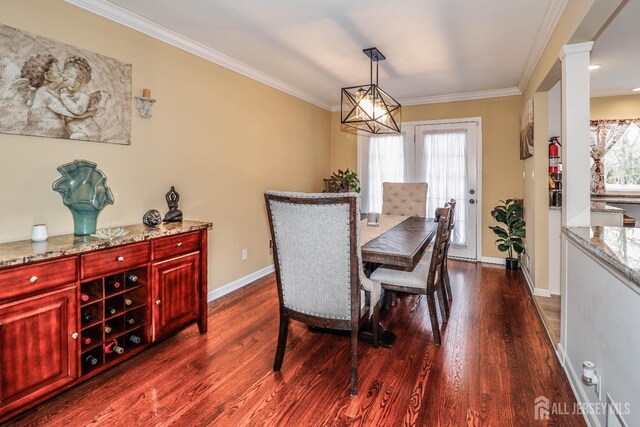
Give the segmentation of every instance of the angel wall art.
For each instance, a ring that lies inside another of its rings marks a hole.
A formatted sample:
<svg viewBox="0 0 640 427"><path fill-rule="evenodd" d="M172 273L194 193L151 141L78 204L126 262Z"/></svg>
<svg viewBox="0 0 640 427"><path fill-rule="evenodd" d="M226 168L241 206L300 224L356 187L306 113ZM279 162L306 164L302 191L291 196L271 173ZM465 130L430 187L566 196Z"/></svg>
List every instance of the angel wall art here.
<svg viewBox="0 0 640 427"><path fill-rule="evenodd" d="M120 61L0 24L0 133L14 134L121 144L130 144L131 116L131 65Z"/></svg>

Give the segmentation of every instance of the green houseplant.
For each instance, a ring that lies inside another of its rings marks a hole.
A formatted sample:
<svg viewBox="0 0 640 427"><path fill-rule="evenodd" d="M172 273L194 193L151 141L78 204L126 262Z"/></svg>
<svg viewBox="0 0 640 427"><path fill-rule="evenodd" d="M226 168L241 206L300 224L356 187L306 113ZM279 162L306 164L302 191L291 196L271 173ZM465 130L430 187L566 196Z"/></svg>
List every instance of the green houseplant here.
<svg viewBox="0 0 640 427"><path fill-rule="evenodd" d="M525 222L522 217L523 207L518 203L512 199L508 199L495 207L491 213L492 217L499 223L505 226L490 226L489 228L499 237L495 242L498 248L502 252L507 252L506 267L511 270L519 269L518 260L514 255L514 251L517 254L522 254L525 249L523 239L526 237Z"/></svg>
<svg viewBox="0 0 640 427"><path fill-rule="evenodd" d="M325 180L326 189L322 192L329 193L360 192L360 185L357 173L347 168L345 171L339 170L331 174L330 178Z"/></svg>

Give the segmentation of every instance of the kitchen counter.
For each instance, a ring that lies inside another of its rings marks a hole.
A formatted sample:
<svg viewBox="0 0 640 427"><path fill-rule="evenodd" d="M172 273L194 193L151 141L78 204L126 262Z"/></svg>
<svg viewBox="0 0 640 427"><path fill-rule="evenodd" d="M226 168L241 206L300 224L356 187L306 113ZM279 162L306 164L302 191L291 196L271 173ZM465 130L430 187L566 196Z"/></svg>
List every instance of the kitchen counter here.
<svg viewBox="0 0 640 427"><path fill-rule="evenodd" d="M564 227L563 232L567 238L586 251L596 257L609 267L621 274L634 284L640 287L640 229L634 228L599 226L592 227Z"/></svg>
<svg viewBox="0 0 640 427"><path fill-rule="evenodd" d="M591 195L592 200L600 202L622 204L640 204L640 194L605 194L601 195Z"/></svg>
<svg viewBox="0 0 640 427"><path fill-rule="evenodd" d="M591 201L591 211L594 212L617 213L623 214L627 211L625 209L613 206L601 201ZM549 210L561 210L561 207L553 206L549 206Z"/></svg>
<svg viewBox="0 0 640 427"><path fill-rule="evenodd" d="M34 242L27 240L4 243L0 244L0 268L71 255L112 247L125 245L131 243L146 241L155 238L208 228L212 228L212 223L208 222L190 221L185 220L181 222L164 223L152 228L141 224L120 227L129 232L125 235L111 240L105 240L90 236L77 236L70 234L49 237L48 241L40 242Z"/></svg>

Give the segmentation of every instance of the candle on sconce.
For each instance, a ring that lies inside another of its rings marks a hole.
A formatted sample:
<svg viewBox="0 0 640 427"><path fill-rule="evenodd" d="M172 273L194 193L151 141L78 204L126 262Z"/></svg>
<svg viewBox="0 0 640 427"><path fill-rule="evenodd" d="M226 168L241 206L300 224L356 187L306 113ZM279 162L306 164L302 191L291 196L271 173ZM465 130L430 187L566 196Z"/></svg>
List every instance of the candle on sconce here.
<svg viewBox="0 0 640 427"><path fill-rule="evenodd" d="M148 98L152 97L151 96L151 92L150 89L143 89L143 97Z"/></svg>

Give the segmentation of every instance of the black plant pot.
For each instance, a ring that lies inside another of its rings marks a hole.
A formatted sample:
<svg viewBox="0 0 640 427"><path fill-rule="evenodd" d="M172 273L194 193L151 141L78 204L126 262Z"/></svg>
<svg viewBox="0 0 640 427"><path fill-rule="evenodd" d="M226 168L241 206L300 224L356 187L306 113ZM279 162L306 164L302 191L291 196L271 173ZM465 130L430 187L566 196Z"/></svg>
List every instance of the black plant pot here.
<svg viewBox="0 0 640 427"><path fill-rule="evenodd" d="M519 269L519 262L517 258L506 258L506 268L509 270L515 270Z"/></svg>

